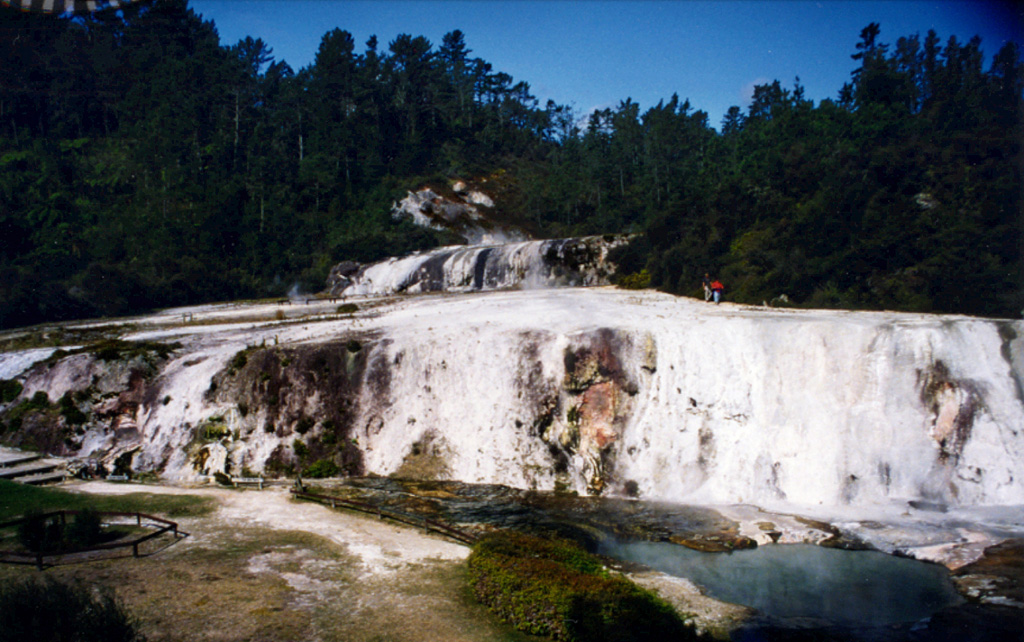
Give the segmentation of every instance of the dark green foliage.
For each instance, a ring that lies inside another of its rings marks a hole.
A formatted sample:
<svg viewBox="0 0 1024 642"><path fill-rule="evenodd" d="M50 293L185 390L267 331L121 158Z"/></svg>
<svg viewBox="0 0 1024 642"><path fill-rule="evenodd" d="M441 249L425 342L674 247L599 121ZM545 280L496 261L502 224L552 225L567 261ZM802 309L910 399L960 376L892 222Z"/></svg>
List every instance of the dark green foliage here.
<svg viewBox="0 0 1024 642"><path fill-rule="evenodd" d="M359 352L362 348L362 344L358 341L353 339L346 342L346 348L350 353L354 353Z"/></svg>
<svg viewBox="0 0 1024 642"><path fill-rule="evenodd" d="M338 306L336 310L336 314L352 314L358 311L358 305L353 303L346 303Z"/></svg>
<svg viewBox="0 0 1024 642"><path fill-rule="evenodd" d="M321 478L336 477L341 473L341 469L332 461L328 460L319 460L304 469L301 475L311 478Z"/></svg>
<svg viewBox="0 0 1024 642"><path fill-rule="evenodd" d="M650 287L651 281L651 275L646 269L642 269L640 272L623 275L615 280L616 285L625 289L632 289L636 290Z"/></svg>
<svg viewBox="0 0 1024 642"><path fill-rule="evenodd" d="M302 436L311 430L315 424L314 419L307 417L303 417L298 420L295 427L295 431Z"/></svg>
<svg viewBox="0 0 1024 642"><path fill-rule="evenodd" d="M598 559L570 541L545 539L509 531L504 531L485 536L474 546L468 562L471 582L476 597L502 618L521 630L537 635L547 635L559 640L624 642L631 641L689 640L698 638L666 602L624 578L607 572Z"/></svg>
<svg viewBox="0 0 1024 642"><path fill-rule="evenodd" d="M229 363L229 368L233 370L240 370L247 364L249 353L255 348L247 348L240 351L233 356Z"/></svg>
<svg viewBox="0 0 1024 642"><path fill-rule="evenodd" d="M156 356L162 359L166 359L172 351L178 348L180 344L171 345L156 343L123 341L119 340L110 340L92 347L91 350L96 357L104 361L112 361L139 356Z"/></svg>
<svg viewBox="0 0 1024 642"><path fill-rule="evenodd" d="M58 402L61 414L70 425L80 425L86 423L87 417L75 404L72 394L69 392L64 394Z"/></svg>
<svg viewBox="0 0 1024 642"><path fill-rule="evenodd" d="M66 527L65 532L65 537L69 548L85 548L101 542L103 538L101 518L95 510L85 509L77 513Z"/></svg>
<svg viewBox="0 0 1024 642"><path fill-rule="evenodd" d="M0 6L6 30L3 58L17 61L0 80L0 327L255 296L281 296L296 282L306 291L320 290L333 263L346 259L367 262L452 242L451 236L392 218L389 208L411 188L486 176L502 222L514 222L540 238L630 232L642 237L614 256L624 276L648 270L653 287L696 296L706 270L725 282L731 301L762 303L785 293L795 304L956 312L1017 317L1024 302L1021 207L1024 66L1014 42L984 53L979 39L943 41L934 31L883 43L879 25L868 25L850 50L859 67L833 99L814 104L797 81L791 89L775 81L755 87L750 105L732 107L720 124L675 95L642 112L631 99L592 113L582 131L572 107L538 104L526 85L471 54L463 32L451 31L437 48L421 36L400 35L384 49L372 38L361 52L350 33L337 29L324 34L313 65L297 71L274 59L271 45L251 36L230 46L182 0L136 3L104 20L45 16ZM120 359L122 350L108 346L99 356Z"/></svg>
<svg viewBox="0 0 1024 642"><path fill-rule="evenodd" d="M44 515L39 511L34 510L25 515L25 521L18 525L18 541L26 550L34 552L48 552L58 550L62 547L64 539L63 529L59 515Z"/></svg>
<svg viewBox="0 0 1024 642"><path fill-rule="evenodd" d="M74 515L44 514L35 510L27 512L25 521L18 525L18 542L26 549L33 552L49 552L87 548L103 541L102 523L99 514L90 508L85 508Z"/></svg>
<svg viewBox="0 0 1024 642"><path fill-rule="evenodd" d="M9 429L16 430L20 429L26 416L35 413L45 413L52 408L48 397L45 391L38 391L29 399L24 399L12 408L4 413L5 422Z"/></svg>
<svg viewBox="0 0 1024 642"><path fill-rule="evenodd" d="M197 430L196 436L199 441L206 442L216 441L228 436L230 432L222 417L212 417L200 425Z"/></svg>
<svg viewBox="0 0 1024 642"><path fill-rule="evenodd" d="M134 620L109 590L97 590L81 584L68 584L49 579L32 578L27 580L12 582L0 587L0 642L23 642L29 640L36 642L139 642L145 639L136 629Z"/></svg>
<svg viewBox="0 0 1024 642"><path fill-rule="evenodd" d="M8 403L14 400L21 392L23 388L22 384L16 380L10 379L0 379L0 402L4 403Z"/></svg>

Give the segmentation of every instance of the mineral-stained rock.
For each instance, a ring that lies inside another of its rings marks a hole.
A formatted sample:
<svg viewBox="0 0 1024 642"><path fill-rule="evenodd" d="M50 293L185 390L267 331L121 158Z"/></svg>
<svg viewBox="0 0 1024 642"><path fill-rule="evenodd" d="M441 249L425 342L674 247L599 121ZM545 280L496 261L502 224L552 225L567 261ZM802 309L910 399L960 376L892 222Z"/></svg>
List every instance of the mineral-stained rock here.
<svg viewBox="0 0 1024 642"><path fill-rule="evenodd" d="M960 592L974 601L983 603L1024 608L1024 539L1007 539L998 544L985 549L983 557L975 562L956 569L953 573L953 578Z"/></svg>

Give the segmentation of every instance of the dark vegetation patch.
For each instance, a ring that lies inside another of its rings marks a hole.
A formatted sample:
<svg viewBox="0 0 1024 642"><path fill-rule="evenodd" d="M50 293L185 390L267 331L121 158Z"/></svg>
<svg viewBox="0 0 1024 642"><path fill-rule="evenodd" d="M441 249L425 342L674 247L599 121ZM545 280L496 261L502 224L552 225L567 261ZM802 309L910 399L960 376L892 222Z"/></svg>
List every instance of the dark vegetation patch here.
<svg viewBox="0 0 1024 642"><path fill-rule="evenodd" d="M135 619L109 589L101 590L85 584L60 582L49 578L28 578L0 587L0 642L47 641L76 642L140 642L146 639L137 630Z"/></svg>
<svg viewBox="0 0 1024 642"><path fill-rule="evenodd" d="M613 283L624 289L635 290L645 289L651 287L651 275L645 267L640 272L618 275L613 279Z"/></svg>
<svg viewBox="0 0 1024 642"><path fill-rule="evenodd" d="M23 549L36 553L50 553L83 549L118 539L129 533L126 527L104 528L100 514L92 508L85 508L74 514L49 513L33 510L24 515L25 520L17 526L17 540Z"/></svg>
<svg viewBox="0 0 1024 642"><path fill-rule="evenodd" d="M15 399L22 392L23 388L22 384L16 380L10 379L0 379L0 403L9 403Z"/></svg>
<svg viewBox="0 0 1024 642"><path fill-rule="evenodd" d="M73 445L72 438L74 434L68 419L84 422L83 417L72 404L63 406L52 404L44 391L37 391L33 396L4 411L0 417L0 438L3 442L22 449L60 454L71 451Z"/></svg>
<svg viewBox="0 0 1024 642"><path fill-rule="evenodd" d="M678 640L698 639L696 633L689 628L669 604L621 576L609 572L597 557L586 552L575 543L564 540L542 538L509 531L502 531L483 537L474 547L468 561L470 583L477 598L500 617L522 631L568 641L611 642Z"/></svg>
<svg viewBox="0 0 1024 642"><path fill-rule="evenodd" d="M342 470L332 460L318 460L303 470L303 476L311 478L324 478L335 477L339 475Z"/></svg>
<svg viewBox="0 0 1024 642"><path fill-rule="evenodd" d="M1024 363L1016 363L1015 356L1013 350L1013 343L1018 339L1019 335L1012 322L1001 321L997 323L998 332L1002 340L1001 353L1010 368L1011 375L1014 379L1016 386L1016 392L1019 400L1024 404L1024 375L1020 374L1024 367ZM1020 354L1024 352L1024 347L1023 346Z"/></svg>
<svg viewBox="0 0 1024 642"><path fill-rule="evenodd" d="M750 104L713 123L699 106L671 96L644 111L631 100L592 113L584 126L572 106L538 102L527 84L471 55L472 35L453 31L436 47L421 36L403 35L394 47L356 51L351 35L338 29L324 35L325 50L346 51L344 66L325 58L308 75L287 73L258 38L247 55L268 65L248 65L184 2L174 2L155 10L130 11L116 20L60 20L3 6L4 19L35 36L9 42L13 87L46 87L48 101L29 90L4 93L4 152L0 157L0 183L6 198L0 259L0 328L255 296L281 296L295 280L308 292L322 287L334 261L368 262L452 242L451 235L393 218L390 204L425 184L454 199L449 181L460 176L495 199L487 217L547 239L633 230L650 244L634 263L650 271L653 286L674 292L698 294L700 278L708 269L722 277L733 299L755 304L785 294L798 303L1017 315L1021 307L1019 161L1022 63L1014 41L991 47L930 32L883 43L878 22L835 46L861 62L831 100L809 101L800 83L785 88L778 80L754 87ZM297 128L314 140L346 140L345 151L331 163L321 154L303 155ZM75 83L62 83L68 71L37 52L61 50L72 41L76 49ZM256 97L238 113L223 105L223 97L243 90ZM215 105L200 128L182 104ZM435 109L394 109L396 104L429 96ZM137 86L162 86L140 110ZM336 101L338 82L350 88L352 100ZM410 57L432 73L409 74ZM258 135L260 123L289 123ZM149 60L176 60L174 72ZM299 127L295 113L314 114Z"/></svg>
<svg viewBox="0 0 1024 642"><path fill-rule="evenodd" d="M5 442L18 447L59 454L72 453L79 447L75 437L84 433L84 425L90 421L94 405L106 398L118 395L113 392L100 395L97 385L98 378L106 375L94 375L92 383L84 388L67 391L55 404L40 390L30 399L24 399L0 413L0 434ZM157 394L153 389L147 389L147 382L158 372L160 364L182 346L178 343L138 342L110 339L70 350L59 349L33 367L37 369L52 368L64 359L78 355L88 355L107 364L121 361L125 369L107 369L115 378L127 372L127 388L110 415L133 411L144 396ZM5 403L12 403L22 393L22 385L16 380L3 380L0 384L0 393ZM116 385L125 385L122 380Z"/></svg>
<svg viewBox="0 0 1024 642"><path fill-rule="evenodd" d="M80 354L88 354L104 362L134 359L139 359L148 365L153 366L169 358L171 354L181 348L181 344L177 342L169 343L142 341L130 341L118 339L108 339L69 350L59 349L43 361L52 366L65 357Z"/></svg>

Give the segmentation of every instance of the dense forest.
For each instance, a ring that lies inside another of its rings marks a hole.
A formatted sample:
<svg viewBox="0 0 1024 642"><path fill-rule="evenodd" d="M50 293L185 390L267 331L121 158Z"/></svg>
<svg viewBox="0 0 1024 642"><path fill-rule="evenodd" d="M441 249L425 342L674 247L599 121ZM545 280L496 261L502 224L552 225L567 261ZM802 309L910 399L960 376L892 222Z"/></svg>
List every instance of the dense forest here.
<svg viewBox="0 0 1024 642"><path fill-rule="evenodd" d="M644 111L630 99L584 118L568 106L540 105L528 86L473 56L463 33L453 30L436 46L422 36L401 35L385 46L373 37L360 48L342 28L324 34L312 65L296 70L273 57L272 47L256 37L222 45L214 24L196 15L183 0L146 0L118 9L64 18L0 8L0 328L232 298L280 295L298 282L306 291L319 290L331 265L345 259L368 261L453 241L390 215L392 201L425 182L488 176L500 190L501 214L540 238L629 231L640 235L619 258L626 272L648 271L652 286L682 294L695 293L705 270L721 277L732 300L759 303L784 296L795 305L949 312L1019 317L1024 301L1021 144L1024 139L1024 65L1014 44L993 52L986 72L981 39L942 41L934 31L883 44L875 22L850 38L857 69L833 99L813 103L798 82L758 85L748 107L733 107L720 124L675 95Z"/></svg>

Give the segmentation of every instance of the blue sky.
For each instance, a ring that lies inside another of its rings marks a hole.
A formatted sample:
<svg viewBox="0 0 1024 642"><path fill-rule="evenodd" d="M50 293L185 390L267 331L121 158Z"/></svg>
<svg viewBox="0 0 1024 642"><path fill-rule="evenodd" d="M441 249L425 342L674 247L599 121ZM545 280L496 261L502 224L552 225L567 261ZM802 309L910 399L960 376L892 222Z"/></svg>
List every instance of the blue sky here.
<svg viewBox="0 0 1024 642"><path fill-rule="evenodd" d="M495 69L527 82L543 106L547 99L573 107L582 114L631 98L645 110L675 93L709 115L710 125L717 127L730 105L747 108L753 86L777 79L791 89L798 75L810 99L834 98L857 64L852 58L861 29L871 22L881 23L881 42L894 45L898 37L935 29L944 43L952 34L963 42L980 34L987 64L1006 40L1024 44L1024 4L992 0L749 0L603 0L191 0L190 7L217 26L223 44L232 44L248 35L261 38L273 49L276 60L285 60L296 70L312 63L323 34L336 27L352 32L360 53L370 35L377 35L382 51L398 34L423 35L438 47L445 32L462 29L472 56L489 61Z"/></svg>

